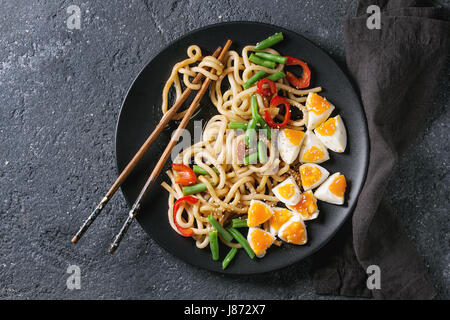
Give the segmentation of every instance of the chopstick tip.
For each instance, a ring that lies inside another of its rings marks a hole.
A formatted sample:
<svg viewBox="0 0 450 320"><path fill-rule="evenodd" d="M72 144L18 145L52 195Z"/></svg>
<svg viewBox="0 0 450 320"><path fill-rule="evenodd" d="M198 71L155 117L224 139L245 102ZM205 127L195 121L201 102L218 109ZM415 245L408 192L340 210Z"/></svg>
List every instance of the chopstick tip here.
<svg viewBox="0 0 450 320"><path fill-rule="evenodd" d="M115 248L113 245L111 245L108 250L108 251L110 254L114 254L116 250L116 246Z"/></svg>

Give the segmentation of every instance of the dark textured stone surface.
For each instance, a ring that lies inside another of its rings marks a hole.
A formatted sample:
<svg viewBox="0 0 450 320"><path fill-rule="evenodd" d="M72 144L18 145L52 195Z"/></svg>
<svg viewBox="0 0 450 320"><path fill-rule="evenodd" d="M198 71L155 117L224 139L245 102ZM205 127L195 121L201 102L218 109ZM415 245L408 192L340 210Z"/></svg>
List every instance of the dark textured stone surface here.
<svg viewBox="0 0 450 320"><path fill-rule="evenodd" d="M65 298L139 298L158 299L171 298L268 299L305 299L324 298L314 295L310 274L311 258L271 274L242 277L223 276L189 266L163 251L137 224L133 225L116 255L112 256L106 250L114 234L121 226L127 207L120 192L110 203L105 211L78 245L71 245L70 239L82 220L92 209L115 178L114 141L115 126L122 100L131 82L142 67L167 43L196 28L222 21L248 20L274 23L301 33L327 51L343 66L345 60L341 20L353 12L355 1L232 1L210 2L198 0L173 1L13 1L0 0L0 181L0 298ZM432 109L415 144L400 162L389 186L388 194L409 235L421 254L440 298L450 298L449 207L449 151L448 146L450 115L450 84L447 69ZM66 26L66 8L73 3L80 6L82 19L81 30L69 30ZM73 264L80 266L82 275L81 290L67 290L67 267ZM449 7L450 0L440 2Z"/></svg>

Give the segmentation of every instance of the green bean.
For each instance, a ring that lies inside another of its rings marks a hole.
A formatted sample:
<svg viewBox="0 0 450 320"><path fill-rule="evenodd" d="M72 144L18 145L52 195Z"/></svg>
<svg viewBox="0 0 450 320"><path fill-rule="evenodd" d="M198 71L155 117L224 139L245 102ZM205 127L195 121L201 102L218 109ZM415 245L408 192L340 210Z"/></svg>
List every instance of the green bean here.
<svg viewBox="0 0 450 320"><path fill-rule="evenodd" d="M282 78L286 77L285 73L281 72L277 72L275 73L274 73L267 77L267 79L269 79L275 82L281 79Z"/></svg>
<svg viewBox="0 0 450 320"><path fill-rule="evenodd" d="M247 165L253 164L257 164L258 160L258 153L256 152L254 153L249 155L244 158L244 165L249 166Z"/></svg>
<svg viewBox="0 0 450 320"><path fill-rule="evenodd" d="M233 240L233 236L219 224L215 218L211 215L209 215L208 218L209 221L214 228L214 229L218 231L218 232L222 237L225 241L230 242Z"/></svg>
<svg viewBox="0 0 450 320"><path fill-rule="evenodd" d="M277 63L286 64L287 60L287 57L285 57L278 55L262 52L256 52L255 55L260 58L270 61L276 62Z"/></svg>
<svg viewBox="0 0 450 320"><path fill-rule="evenodd" d="M246 82L245 82L243 86L245 90L246 90L252 86L255 83L261 79L266 75L266 72L261 70L260 70L252 77Z"/></svg>
<svg viewBox="0 0 450 320"><path fill-rule="evenodd" d="M247 123L243 122L231 122L228 124L228 128L230 129L237 130L246 130L248 125Z"/></svg>
<svg viewBox="0 0 450 320"><path fill-rule="evenodd" d="M279 32L258 43L255 47L254 49L257 50L262 50L271 47L277 43L283 40L284 37L283 36L282 32Z"/></svg>
<svg viewBox="0 0 450 320"><path fill-rule="evenodd" d="M256 129L257 123L258 123L256 119L252 118L249 122L245 134L245 144L250 147L252 147L255 145L256 141Z"/></svg>
<svg viewBox="0 0 450 320"><path fill-rule="evenodd" d="M251 248L248 242L244 237L237 229L231 228L227 228L227 230L240 245L241 243L241 245L247 253L252 260L255 256L255 254Z"/></svg>
<svg viewBox="0 0 450 320"><path fill-rule="evenodd" d="M251 104L252 118L255 119L266 132L266 136L269 140L271 137L271 129L270 127L265 121L259 113L258 109L259 109L257 100L256 95L252 95L251 100Z"/></svg>
<svg viewBox="0 0 450 320"><path fill-rule="evenodd" d="M252 95L251 98L251 104L252 118L256 120L259 124L260 123L262 119L263 121L263 119L259 113L259 110L258 103L256 95Z"/></svg>
<svg viewBox="0 0 450 320"><path fill-rule="evenodd" d="M232 227L235 228L241 228L248 227L247 219L232 219Z"/></svg>
<svg viewBox="0 0 450 320"><path fill-rule="evenodd" d="M230 262L232 261L236 254L238 250L237 248L231 248L231 249L227 255L226 256L222 263L222 268L223 270L226 269Z"/></svg>
<svg viewBox="0 0 450 320"><path fill-rule="evenodd" d="M213 260L216 261L219 259L219 250L218 231L216 230L209 232L208 237L209 235L210 248L212 255Z"/></svg>
<svg viewBox="0 0 450 320"><path fill-rule="evenodd" d="M188 186L184 186L182 187L182 191L183 195L191 195L202 192L206 191L207 189L206 185L203 183L199 183L194 185ZM215 186L215 182L211 182L209 183L213 186Z"/></svg>
<svg viewBox="0 0 450 320"><path fill-rule="evenodd" d="M276 63L272 61L265 60L256 56L253 52L249 57L249 61L262 66L269 68L274 69L276 65Z"/></svg>
<svg viewBox="0 0 450 320"><path fill-rule="evenodd" d="M262 141L258 141L257 150L258 148L258 158L260 163L265 164L267 161L267 148L264 142Z"/></svg>
<svg viewBox="0 0 450 320"><path fill-rule="evenodd" d="M194 165L193 168L194 173L198 175L209 175L208 171L207 171L201 167L197 165ZM219 172L216 168L212 168L212 170L218 174L219 174Z"/></svg>

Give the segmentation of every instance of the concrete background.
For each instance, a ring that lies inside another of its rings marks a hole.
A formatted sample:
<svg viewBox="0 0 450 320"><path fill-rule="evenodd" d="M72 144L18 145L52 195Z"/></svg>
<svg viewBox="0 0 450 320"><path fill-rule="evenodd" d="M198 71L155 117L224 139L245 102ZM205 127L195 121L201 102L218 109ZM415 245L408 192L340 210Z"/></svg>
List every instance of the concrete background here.
<svg viewBox="0 0 450 320"><path fill-rule="evenodd" d="M0 242L0 298L57 299L87 298L206 299L322 299L313 292L310 273L311 258L283 270L263 275L240 277L223 276L189 266L165 252L135 222L116 255L112 256L106 252L114 234L122 224L127 207L121 193L117 194L102 215L78 245L71 245L70 239L115 178L114 132L120 106L127 89L141 68L169 42L191 30L220 21L250 20L277 24L302 34L324 49L340 64L345 64L341 19L353 14L356 1L311 0L307 1L206 1L196 0L174 1L10 1L0 0ZM449 169L450 82L447 69L424 129L407 154L400 162L387 192L407 232L419 250L440 298L450 299ZM81 8L81 30L70 30L66 27L67 7L74 4ZM73 264L81 267L81 290L67 290L67 267ZM449 8L450 1L439 1Z"/></svg>

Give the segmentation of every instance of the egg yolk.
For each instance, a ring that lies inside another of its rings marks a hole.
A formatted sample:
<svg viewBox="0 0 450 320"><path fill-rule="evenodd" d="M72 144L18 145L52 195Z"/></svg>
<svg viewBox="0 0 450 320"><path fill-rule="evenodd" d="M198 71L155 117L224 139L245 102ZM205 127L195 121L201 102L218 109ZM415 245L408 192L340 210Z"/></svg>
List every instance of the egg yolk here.
<svg viewBox="0 0 450 320"><path fill-rule="evenodd" d="M334 118L331 118L319 126L316 130L320 135L325 136L332 136L336 131L336 121L338 121Z"/></svg>
<svg viewBox="0 0 450 320"><path fill-rule="evenodd" d="M284 129L284 133L289 142L296 146L300 145L301 142L305 134L303 131L294 130L290 129Z"/></svg>
<svg viewBox="0 0 450 320"><path fill-rule="evenodd" d="M273 229L277 231L281 228L281 226L285 223L292 217L292 213L287 209L276 209L278 210L274 210L274 214L270 219L270 224Z"/></svg>
<svg viewBox="0 0 450 320"><path fill-rule="evenodd" d="M316 115L320 115L321 114L330 108L330 103L325 99L319 95L315 93L314 93L310 96L309 100L308 109L315 113Z"/></svg>
<svg viewBox="0 0 450 320"><path fill-rule="evenodd" d="M277 188L277 189L281 197L285 199L289 199L293 197L295 193L295 188L293 184L286 184L284 185Z"/></svg>
<svg viewBox="0 0 450 320"><path fill-rule="evenodd" d="M269 219L272 215L273 214L272 212L267 206L260 202L254 202L250 207L248 213L248 226L250 227L254 227L259 225L263 223Z"/></svg>
<svg viewBox="0 0 450 320"><path fill-rule="evenodd" d="M282 237L289 243L298 244L302 244L306 243L306 238L305 229L301 222L291 222L283 231Z"/></svg>
<svg viewBox="0 0 450 320"><path fill-rule="evenodd" d="M251 239L250 243L251 247L255 253L256 255L260 255L264 254L268 247L269 248L272 244L274 239L273 236L261 230L253 230L251 234Z"/></svg>
<svg viewBox="0 0 450 320"><path fill-rule="evenodd" d="M316 212L318 208L313 196L312 192L305 192L301 194L301 198L299 202L294 206L292 206L293 209L300 214L305 218L311 218L312 214Z"/></svg>
<svg viewBox="0 0 450 320"><path fill-rule="evenodd" d="M313 166L305 166L300 169L301 178L302 184L303 186L308 187L314 184L318 181L319 181L322 175L321 171L317 168Z"/></svg>
<svg viewBox="0 0 450 320"><path fill-rule="evenodd" d="M313 146L304 153L302 159L304 161L317 161L324 158L324 154L322 150L315 146Z"/></svg>
<svg viewBox="0 0 450 320"><path fill-rule="evenodd" d="M344 175L339 175L339 176L335 178L333 182L330 184L329 189L333 194L341 198L343 197L346 189L346 180Z"/></svg>

